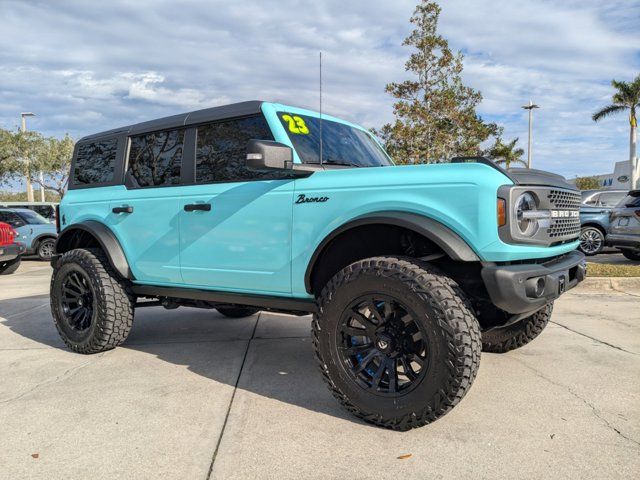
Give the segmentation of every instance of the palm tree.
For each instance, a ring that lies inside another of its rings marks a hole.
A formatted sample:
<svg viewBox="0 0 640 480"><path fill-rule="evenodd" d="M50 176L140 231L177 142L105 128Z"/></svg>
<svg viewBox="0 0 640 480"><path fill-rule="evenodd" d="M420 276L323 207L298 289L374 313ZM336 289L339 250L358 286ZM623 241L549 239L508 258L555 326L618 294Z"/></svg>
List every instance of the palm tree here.
<svg viewBox="0 0 640 480"><path fill-rule="evenodd" d="M636 147L637 139L636 135L637 123L636 111L640 106L640 74L631 82L627 82L612 80L611 84L617 91L612 98L613 103L604 107L592 115L592 119L596 122L611 115L629 110L630 135L630 152L631 182L631 189L638 189L638 169L636 151Z"/></svg>
<svg viewBox="0 0 640 480"><path fill-rule="evenodd" d="M523 167L527 167L527 163L522 158L525 152L522 148L516 148L516 145L519 139L517 138L508 143L504 144L501 138L497 138L493 146L487 151L487 155L497 164L504 164L507 170L509 169L512 163L520 163Z"/></svg>

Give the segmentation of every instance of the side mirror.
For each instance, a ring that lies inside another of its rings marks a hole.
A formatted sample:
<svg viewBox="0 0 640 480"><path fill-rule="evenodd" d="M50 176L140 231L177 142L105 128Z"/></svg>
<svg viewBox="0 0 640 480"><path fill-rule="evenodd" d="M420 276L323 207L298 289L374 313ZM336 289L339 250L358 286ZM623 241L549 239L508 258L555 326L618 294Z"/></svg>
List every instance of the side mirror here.
<svg viewBox="0 0 640 480"><path fill-rule="evenodd" d="M248 168L258 170L285 170L292 169L293 165L293 153L291 148L284 144L273 141L252 139L248 142L247 151L246 164Z"/></svg>

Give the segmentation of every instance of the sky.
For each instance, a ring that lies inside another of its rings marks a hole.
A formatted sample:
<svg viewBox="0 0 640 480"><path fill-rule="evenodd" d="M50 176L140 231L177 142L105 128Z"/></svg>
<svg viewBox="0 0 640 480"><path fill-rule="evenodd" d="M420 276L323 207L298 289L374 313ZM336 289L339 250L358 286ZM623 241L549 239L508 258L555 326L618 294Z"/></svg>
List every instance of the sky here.
<svg viewBox="0 0 640 480"><path fill-rule="evenodd" d="M411 30L409 20L417 0L225 1L154 1L144 0L76 1L0 0L0 127L10 129L19 126L20 112L31 111L38 115L28 119L28 127L56 137L68 132L74 139L103 130L186 111L254 99L279 102L314 109L318 107L318 52L323 51L323 111L367 127L379 127L392 119L393 100L384 90L386 83L409 78L403 67L411 51L401 43ZM464 52L464 82L484 95L477 112L485 119L503 125L505 139L519 138L524 149L527 142L527 112L519 108L531 99L542 107L534 113L533 166L571 177L612 172L614 162L629 159L629 124L623 114L594 124L591 114L611 101L611 79L631 81L640 71L640 0L441 0L440 31L452 48Z"/></svg>

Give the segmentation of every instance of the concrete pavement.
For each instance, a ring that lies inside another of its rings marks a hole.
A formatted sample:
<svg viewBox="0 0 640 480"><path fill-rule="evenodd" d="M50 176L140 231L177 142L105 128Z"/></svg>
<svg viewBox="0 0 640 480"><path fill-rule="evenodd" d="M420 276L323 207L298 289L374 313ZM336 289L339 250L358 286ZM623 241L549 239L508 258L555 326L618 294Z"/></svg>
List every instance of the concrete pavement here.
<svg viewBox="0 0 640 480"><path fill-rule="evenodd" d="M313 361L309 333L309 319L264 313L240 321L223 318L214 311L181 308L170 312L158 307L138 309L132 333L124 347L92 356L75 355L64 348L51 322L47 297L50 268L41 262L26 262L16 274L0 278L0 479L35 478L200 478L376 478L393 475L402 478L635 478L640 465L640 291L574 290L557 302L553 322L537 340L522 349L502 355L483 354L479 375L469 394L452 412L432 425L405 433L392 432L364 424L343 410L324 387Z"/></svg>

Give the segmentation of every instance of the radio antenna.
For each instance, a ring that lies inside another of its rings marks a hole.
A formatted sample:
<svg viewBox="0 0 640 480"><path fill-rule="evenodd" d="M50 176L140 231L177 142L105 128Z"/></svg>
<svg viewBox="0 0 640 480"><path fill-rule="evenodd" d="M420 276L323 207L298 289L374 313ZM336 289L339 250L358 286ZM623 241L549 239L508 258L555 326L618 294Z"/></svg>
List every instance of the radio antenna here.
<svg viewBox="0 0 640 480"><path fill-rule="evenodd" d="M319 128L320 132L319 149L319 157L320 155L319 161L321 167L323 164L323 131L322 126L323 128L322 119L322 53L320 50L319 55Z"/></svg>

